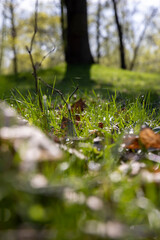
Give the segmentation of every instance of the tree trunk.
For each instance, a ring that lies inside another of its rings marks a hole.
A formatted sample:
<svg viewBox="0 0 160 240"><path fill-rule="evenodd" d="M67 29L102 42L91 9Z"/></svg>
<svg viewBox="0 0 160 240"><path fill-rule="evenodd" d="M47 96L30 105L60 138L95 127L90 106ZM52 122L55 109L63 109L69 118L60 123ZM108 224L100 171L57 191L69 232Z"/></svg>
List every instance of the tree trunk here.
<svg viewBox="0 0 160 240"><path fill-rule="evenodd" d="M17 33L16 31L15 22L14 7L13 0L11 0L9 5L9 9L11 17L10 19L11 21L11 31L12 43L13 59L13 66L14 74L16 75L18 72L17 61L17 57L16 42Z"/></svg>
<svg viewBox="0 0 160 240"><path fill-rule="evenodd" d="M97 57L97 63L99 63L100 57L100 23L101 9L101 4L100 0L98 2L97 13L96 28L97 28L96 35L97 50L97 55L96 53Z"/></svg>
<svg viewBox="0 0 160 240"><path fill-rule="evenodd" d="M65 24L66 20L65 22L64 6L64 0L61 0L61 6L60 4L61 8L61 34L62 38L61 36L63 48L64 54L66 57L66 28Z"/></svg>
<svg viewBox="0 0 160 240"><path fill-rule="evenodd" d="M136 46L134 50L133 57L133 58L130 64L129 70L133 70L133 69L135 65L136 60L138 55L138 52L144 37L147 29L150 24L152 19L156 14L158 10L159 9L153 9L150 16L149 17L146 21L144 25L144 28L140 36Z"/></svg>
<svg viewBox="0 0 160 240"><path fill-rule="evenodd" d="M5 14L5 10L3 10L2 17L3 18L2 21L2 28L1 37L1 41L0 45L1 43L0 50L0 73L2 70L3 58L4 48L4 44L5 38L6 28L5 24L6 20Z"/></svg>
<svg viewBox="0 0 160 240"><path fill-rule="evenodd" d="M123 38L123 32L122 27L120 23L117 9L117 4L116 0L112 0L114 10L115 20L117 28L119 40L119 49L120 55L121 67L122 69L126 69L125 54L125 50Z"/></svg>
<svg viewBox="0 0 160 240"><path fill-rule="evenodd" d="M89 45L88 33L87 14L87 7L86 0L64 0L66 6L67 12L67 17L66 38L66 47L65 58L67 63L70 64L91 64L94 62L91 53Z"/></svg>

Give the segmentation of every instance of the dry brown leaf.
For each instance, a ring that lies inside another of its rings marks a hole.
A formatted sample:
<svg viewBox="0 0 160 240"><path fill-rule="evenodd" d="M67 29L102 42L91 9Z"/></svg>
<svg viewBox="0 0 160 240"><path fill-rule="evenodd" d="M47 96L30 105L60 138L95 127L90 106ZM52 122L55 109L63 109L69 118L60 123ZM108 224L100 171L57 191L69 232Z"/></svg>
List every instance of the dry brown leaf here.
<svg viewBox="0 0 160 240"><path fill-rule="evenodd" d="M145 128L140 131L139 138L140 143L147 149L149 148L153 148L160 149L160 134L153 133L155 132L151 129L147 127L148 128Z"/></svg>
<svg viewBox="0 0 160 240"><path fill-rule="evenodd" d="M126 135L125 137L124 135L123 143L125 148L128 149L134 150L139 149L140 149L139 141L139 137L135 135Z"/></svg>
<svg viewBox="0 0 160 240"><path fill-rule="evenodd" d="M86 106L85 102L81 99L83 98L81 98L71 106L72 113L73 112L75 111L77 113L82 113L80 112L84 111L84 109Z"/></svg>
<svg viewBox="0 0 160 240"><path fill-rule="evenodd" d="M103 129L104 125L104 123L100 122L98 123L98 127Z"/></svg>
<svg viewBox="0 0 160 240"><path fill-rule="evenodd" d="M144 128L140 131L139 136L133 135L128 135L124 136L123 144L126 146L123 146L127 149L133 149L131 150L141 149L143 147L147 149L151 148L160 149L160 134L155 133L153 130L147 127L145 128Z"/></svg>
<svg viewBox="0 0 160 240"><path fill-rule="evenodd" d="M75 115L75 120L78 121L82 120L80 119L80 115L78 114Z"/></svg>

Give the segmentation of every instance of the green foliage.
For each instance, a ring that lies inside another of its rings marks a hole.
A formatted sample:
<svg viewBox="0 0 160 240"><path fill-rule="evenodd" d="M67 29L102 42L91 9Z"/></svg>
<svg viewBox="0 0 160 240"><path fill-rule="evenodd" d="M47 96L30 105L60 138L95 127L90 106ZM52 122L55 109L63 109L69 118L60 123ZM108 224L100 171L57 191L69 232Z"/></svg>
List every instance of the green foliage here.
<svg viewBox="0 0 160 240"><path fill-rule="evenodd" d="M36 59L36 62L40 62L45 55L55 47L56 49L46 60L43 65L43 67L49 67L53 66L53 57L54 59L54 64L64 61L63 60L62 46L60 46L61 37L60 24L60 17L57 15L51 16L43 11L38 13L38 30L34 44L33 50L34 54L34 58ZM17 33L17 37L15 43L17 51L18 61L18 66L19 72L30 71L31 69L29 58L26 50L26 46L29 46L33 34L34 28L34 13L32 15L26 18L18 18L16 26ZM11 28L7 27L6 32L5 47L4 45L5 53L6 57L9 63L9 56L11 49L13 39L10 35L10 29ZM7 67L5 63L5 58L4 60L4 68L5 72L12 72L12 63Z"/></svg>

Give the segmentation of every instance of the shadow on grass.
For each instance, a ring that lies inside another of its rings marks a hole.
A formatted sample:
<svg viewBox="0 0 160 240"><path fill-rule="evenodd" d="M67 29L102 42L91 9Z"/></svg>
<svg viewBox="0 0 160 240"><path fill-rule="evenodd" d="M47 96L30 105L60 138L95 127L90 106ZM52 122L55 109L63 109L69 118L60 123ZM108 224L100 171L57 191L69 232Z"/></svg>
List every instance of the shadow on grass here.
<svg viewBox="0 0 160 240"><path fill-rule="evenodd" d="M91 78L91 69L92 65L67 65L66 67L64 76L62 80L57 82L56 84L56 88L60 89L64 94L68 94L73 91L74 88L79 87L79 91L83 93L86 92L90 93L92 90L96 91L99 89L101 93L102 88L108 89L109 89L112 91L110 92L115 92L110 89L113 89L113 85L109 83L101 84L97 84L97 82L96 80Z"/></svg>
<svg viewBox="0 0 160 240"><path fill-rule="evenodd" d="M159 85L159 78L156 76L151 74L143 73L124 71L117 69L106 68L105 66L97 65L68 65L62 64L49 69L39 70L39 75L43 80L52 85L55 80L56 83L55 87L62 91L63 94L69 96L76 87L79 86L78 94L81 96L85 93L89 96L89 94L93 94L94 89L94 97L95 95L102 97L100 98L108 99L115 95L116 90L116 101L135 101L136 98L144 99L143 95L145 96L150 94L150 101L153 106L158 105L160 100L158 87ZM35 94L35 85L33 77L31 73L21 73L16 77L12 75L1 76L0 79L1 84L0 93L0 99L6 99L10 97L13 90L16 95L16 88L25 96L27 96L29 90L31 94ZM42 84L41 84L43 93L47 95L52 91Z"/></svg>
<svg viewBox="0 0 160 240"><path fill-rule="evenodd" d="M126 87L122 87L117 90L115 86L115 85L110 82L99 82L95 79L91 78L91 71L92 65L67 65L63 79L61 81L57 81L56 86L56 88L60 89L64 94L68 94L69 95L78 85L79 87L79 92L83 94L85 93L90 94L94 90L95 95L99 96L104 99L108 99L111 98L116 95L116 100L121 102L126 101L134 101L135 103L136 98L138 98L142 101L148 96L149 96L151 104L152 105L156 105L158 104L156 103L160 101L160 98L158 92L154 90L150 89L150 91L146 91L145 89L141 88L137 89L132 86L131 85L129 89L126 89Z"/></svg>
<svg viewBox="0 0 160 240"><path fill-rule="evenodd" d="M11 74L9 75L4 75L0 76L0 99L7 100L12 96L12 92L15 92L16 94L16 89L23 93L21 94L26 94L27 91L35 88L34 80L31 74L32 73L20 73L16 76Z"/></svg>

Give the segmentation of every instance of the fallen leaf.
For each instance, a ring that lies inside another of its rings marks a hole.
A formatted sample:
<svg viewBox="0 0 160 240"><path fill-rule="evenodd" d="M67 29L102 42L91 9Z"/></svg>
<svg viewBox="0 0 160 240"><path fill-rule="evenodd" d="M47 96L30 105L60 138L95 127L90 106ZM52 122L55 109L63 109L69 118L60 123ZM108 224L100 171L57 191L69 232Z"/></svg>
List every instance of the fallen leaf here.
<svg viewBox="0 0 160 240"><path fill-rule="evenodd" d="M125 147L126 149L137 150L135 149L140 149L139 141L139 137L135 135L131 134L127 135L125 135L123 139L123 147Z"/></svg>
<svg viewBox="0 0 160 240"><path fill-rule="evenodd" d="M145 128L140 131L139 138L140 143L147 149L152 148L160 149L160 134L153 133L155 132L151 129L147 127L148 128Z"/></svg>
<svg viewBox="0 0 160 240"><path fill-rule="evenodd" d="M82 120L80 119L80 115L76 114L75 116L75 120L78 121Z"/></svg>
<svg viewBox="0 0 160 240"><path fill-rule="evenodd" d="M78 127L80 131L81 123L80 125L81 121L80 123L81 118L80 120L80 116L81 115L77 114L74 116L75 122L76 127Z"/></svg>
<svg viewBox="0 0 160 240"><path fill-rule="evenodd" d="M99 122L98 125L99 128L103 128L104 126L105 125L101 122Z"/></svg>
<svg viewBox="0 0 160 240"><path fill-rule="evenodd" d="M144 147L145 149L149 149L151 148L156 149L160 149L160 134L156 133L151 129L149 127L145 127L140 131L139 136L137 136L133 134L125 135L123 139L123 143L125 148L128 149L134 150L138 149L142 149Z"/></svg>
<svg viewBox="0 0 160 240"><path fill-rule="evenodd" d="M85 103L82 99L81 97L78 101L73 104L72 103L71 110L73 113L75 111L76 113L80 113L85 110L83 109L86 108L86 104Z"/></svg>

